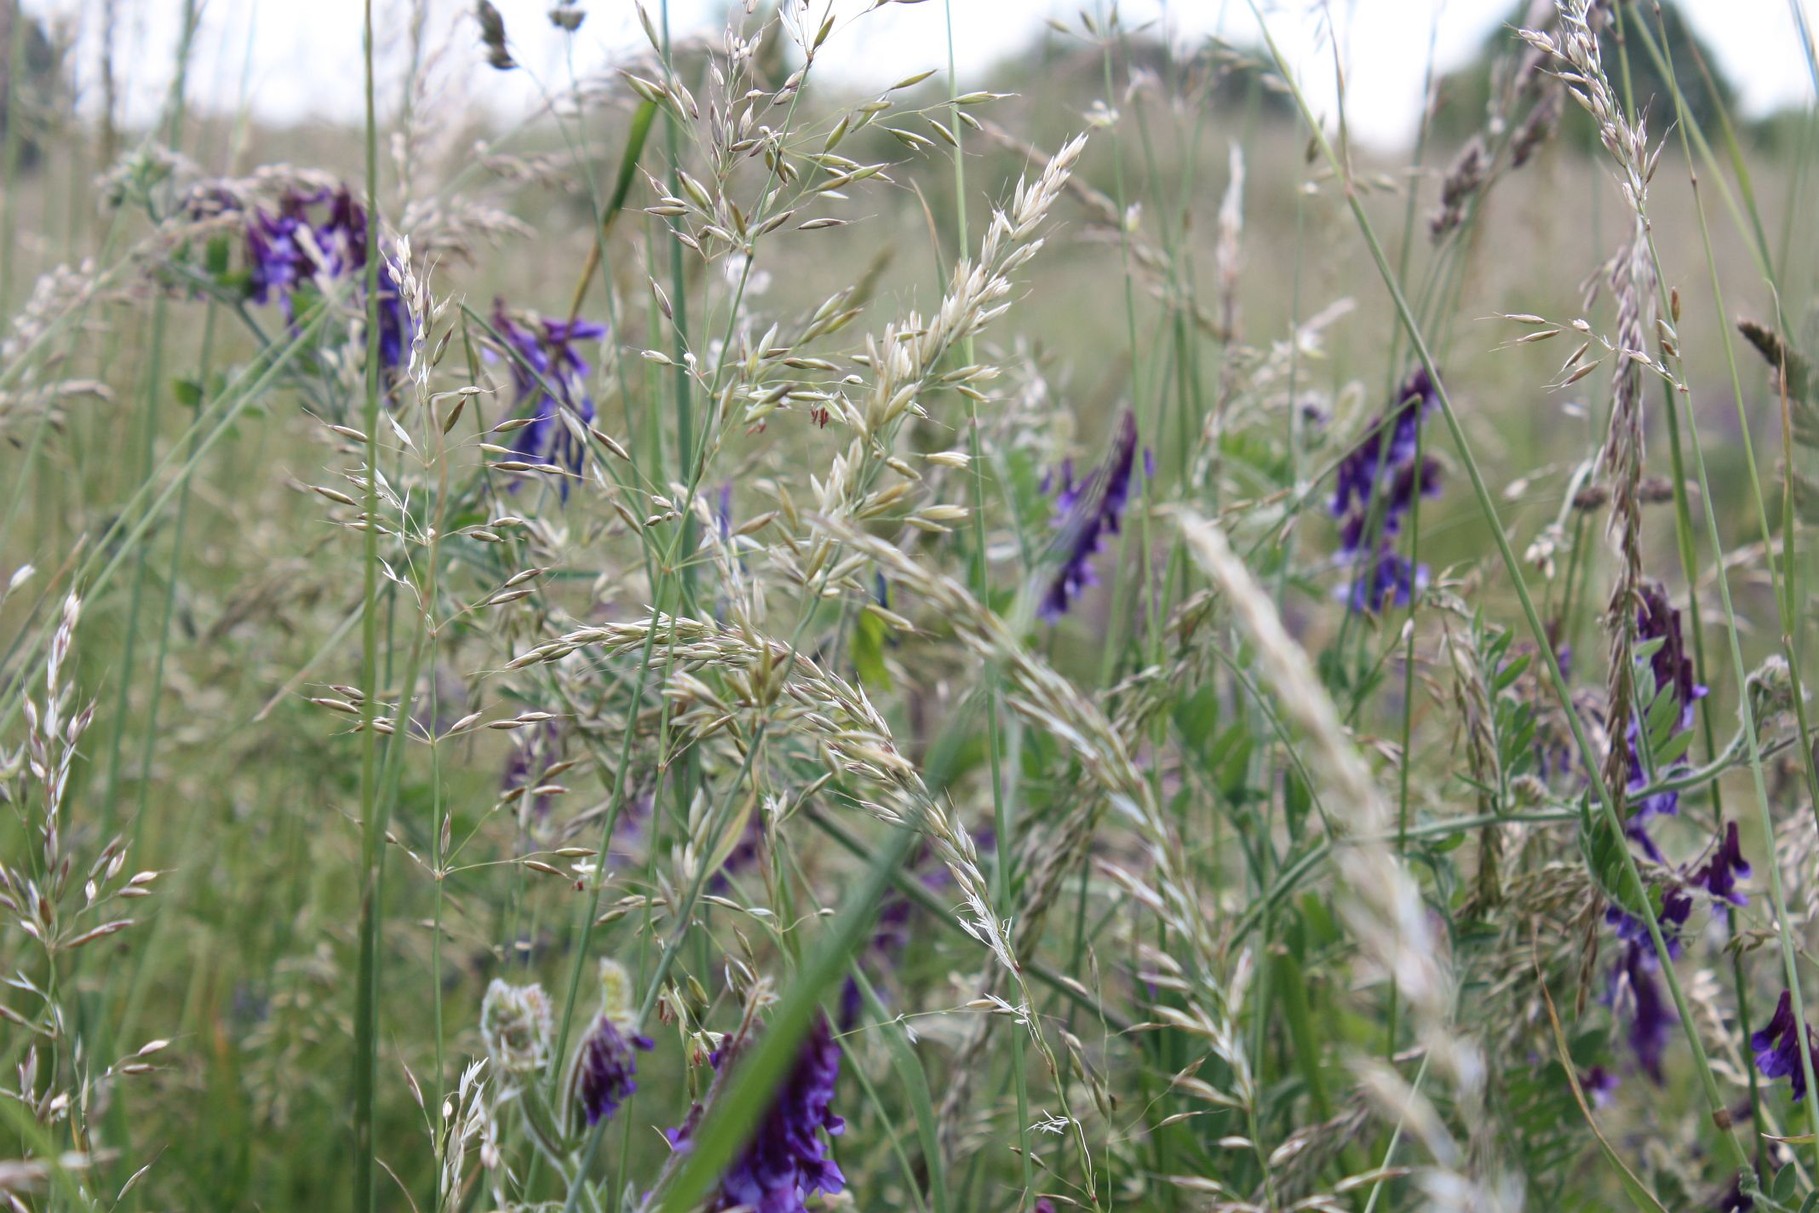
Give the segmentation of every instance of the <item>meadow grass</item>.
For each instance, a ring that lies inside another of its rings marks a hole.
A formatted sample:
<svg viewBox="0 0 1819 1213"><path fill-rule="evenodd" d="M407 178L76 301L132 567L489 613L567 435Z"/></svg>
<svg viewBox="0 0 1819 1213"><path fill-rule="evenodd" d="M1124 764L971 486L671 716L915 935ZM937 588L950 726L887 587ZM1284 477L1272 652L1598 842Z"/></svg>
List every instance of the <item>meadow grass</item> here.
<svg viewBox="0 0 1819 1213"><path fill-rule="evenodd" d="M1819 1108L1804 993L1819 905L1819 778L1806 698L1819 391L1813 356L1810 114L1759 146L1732 114L1702 125L1677 92L1702 69L1643 6L1560 0L1504 39L1483 130L1458 147L1424 135L1403 160L1357 146L1270 45L1165 44L1101 6L1052 35L1045 64L996 89L943 64L870 96L822 82L842 30L823 4L757 5L701 38L641 4L647 46L605 77L541 81L548 105L510 122L452 99L513 62L512 21L483 4L449 27L367 6L364 130L271 130L190 110L187 34L164 113L143 131L68 118L31 171L8 131L0 268L0 898L2 1191L16 1208L807 1209L1808 1209L1819 1201ZM1675 89L1672 129L1646 127L1630 79L1645 57ZM1554 137L1570 110L1588 115L1597 148ZM385 74L377 44L407 46L399 78Z"/></svg>

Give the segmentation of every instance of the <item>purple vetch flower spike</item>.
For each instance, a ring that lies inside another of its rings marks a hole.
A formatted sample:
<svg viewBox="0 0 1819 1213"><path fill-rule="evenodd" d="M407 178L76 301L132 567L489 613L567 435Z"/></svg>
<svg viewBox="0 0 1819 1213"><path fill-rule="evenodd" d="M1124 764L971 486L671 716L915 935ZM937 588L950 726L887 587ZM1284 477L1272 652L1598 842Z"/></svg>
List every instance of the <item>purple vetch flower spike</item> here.
<svg viewBox="0 0 1819 1213"><path fill-rule="evenodd" d="M364 272L368 263L368 212L345 184L330 192L305 193L290 191L282 198L277 215L256 209L248 218L245 235L250 297L254 303L268 304L276 294L288 324L296 324L295 293L306 280L349 277L355 279L355 305L363 312ZM381 263L378 274L379 351L382 365L391 371L402 367L416 329L390 267ZM312 209L327 201L329 214L319 222L313 220Z"/></svg>
<svg viewBox="0 0 1819 1213"><path fill-rule="evenodd" d="M1387 473L1388 485L1382 496L1382 503L1373 515L1370 496L1361 496L1356 508L1341 516L1341 553L1348 556L1359 554L1368 538L1366 529L1375 526L1380 539L1400 532L1403 517L1410 512L1416 493L1429 498L1439 495L1441 468L1436 459L1424 456L1417 465L1412 452L1406 465L1391 467Z"/></svg>
<svg viewBox="0 0 1819 1213"><path fill-rule="evenodd" d="M910 940L910 925L914 904L908 897L894 892L884 900L878 911L877 926L860 961L879 970L895 969ZM857 1024L863 1001L861 988L856 977L849 974L842 987L839 1016L842 1031L850 1030ZM945 883L946 868L937 868L935 872L922 878L925 887Z"/></svg>
<svg viewBox="0 0 1819 1213"><path fill-rule="evenodd" d="M1784 988L1770 1022L1761 1030L1752 1034L1750 1041L1758 1071L1767 1079L1789 1077L1795 1102L1803 1099L1806 1092L1806 1079L1799 1051L1797 1024L1791 1002L1791 993ZM1810 1024L1807 1031L1809 1056L1819 1054L1819 1040ZM1819 1056L1815 1056L1815 1064L1819 1064Z"/></svg>
<svg viewBox="0 0 1819 1213"><path fill-rule="evenodd" d="M829 1138L843 1132L844 1121L830 1111L838 1080L841 1052L825 1016L817 1015L801 1045L793 1069L779 1089L750 1143L723 1175L718 1192L706 1208L712 1213L735 1209L751 1210L757 1213L807 1213L806 1199L818 1192L832 1196L844 1190L846 1178L828 1153L822 1130ZM697 1105L683 1125L667 1134L674 1148L686 1151L699 1124L701 1109ZM709 1057L717 1070L725 1063L725 1049Z"/></svg>
<svg viewBox="0 0 1819 1213"><path fill-rule="evenodd" d="M1676 1018L1659 985L1655 958L1647 945L1633 942L1626 946L1624 958L1618 972L1618 994L1626 987L1633 1003L1633 1013L1628 1032L1629 1043L1639 1066L1648 1077L1658 1085L1663 1084L1662 1057Z"/></svg>
<svg viewBox="0 0 1819 1213"><path fill-rule="evenodd" d="M1750 877L1751 867L1742 855L1737 822L1727 823L1718 847L1709 860L1692 875L1692 882L1702 887L1714 898L1740 907L1748 904L1748 896L1736 890L1737 879Z"/></svg>
<svg viewBox="0 0 1819 1213"><path fill-rule="evenodd" d="M1367 537L1363 533L1380 490L1386 490L1376 523L1384 535L1395 533L1416 492L1429 497L1439 492L1439 466L1429 458L1416 461L1421 423L1438 403L1438 396L1424 368L1417 368L1406 380L1390 413L1379 419L1338 466L1331 514L1342 522L1342 552L1347 555L1355 555Z"/></svg>
<svg viewBox="0 0 1819 1213"><path fill-rule="evenodd" d="M879 908L876 927L867 947L856 961L872 972L881 975L896 968L907 950L912 936L911 925L916 905L907 895L893 892L884 899ZM952 884L952 876L945 865L936 861L930 848L924 844L915 862L921 886L933 892ZM842 1032L856 1026L862 1005L862 993L858 980L850 974L843 986L839 1022ZM989 825L973 834L973 845L979 853L990 853L995 847L995 832Z"/></svg>
<svg viewBox="0 0 1819 1213"><path fill-rule="evenodd" d="M1673 688L1680 711L1678 732L1693 726L1694 702L1708 694L1708 688L1695 682L1695 667L1686 647L1679 610L1670 605L1664 588L1657 582L1648 582L1643 586L1637 620L1638 640L1659 640L1663 643L1649 658L1658 690Z"/></svg>
<svg viewBox="0 0 1819 1213"><path fill-rule="evenodd" d="M579 473L586 451L559 418L560 411L567 411L585 424L595 420L595 406L586 389L586 378L592 367L578 349L581 342L603 340L607 331L604 325L580 319L570 322L541 319L523 323L506 310L503 300L496 299L491 321L495 331L505 343L516 394L516 406L532 420L514 435L513 447L528 460L554 463ZM565 478L559 490L565 500L569 486Z"/></svg>
<svg viewBox="0 0 1819 1213"><path fill-rule="evenodd" d="M569 1105L575 1118L590 1127L614 1114L626 1098L637 1090L635 1050L650 1051L655 1043L643 1035L622 1033L609 1015L603 1013L597 1017L592 1027L580 1043L569 1083Z"/></svg>
<svg viewBox="0 0 1819 1213"><path fill-rule="evenodd" d="M416 335L416 325L402 296L399 284L389 263L381 263L378 274L379 322L380 337L379 350L381 365L389 369L402 370L406 364L409 348Z"/></svg>
<svg viewBox="0 0 1819 1213"><path fill-rule="evenodd" d="M839 1020L843 1032L849 1031L857 1025L863 1005L863 992L856 976L849 973L842 985L839 1007Z"/></svg>
<svg viewBox="0 0 1819 1213"><path fill-rule="evenodd" d="M1038 607L1039 617L1051 623L1061 618L1084 589L1098 582L1091 563L1105 535L1118 533L1128 501L1136 458L1138 433L1134 411L1127 408L1121 416L1112 447L1103 463L1078 484L1073 479L1071 462L1064 462L1054 502L1057 533L1049 548L1060 557L1058 567Z"/></svg>
<svg viewBox="0 0 1819 1213"><path fill-rule="evenodd" d="M1350 581L1337 594L1356 613L1378 613L1390 605L1406 605L1425 584L1426 572L1395 551L1390 538L1398 533L1417 496L1431 497L1439 494L1441 473L1438 460L1420 455L1420 428L1425 417L1437 405L1438 395L1425 369L1417 368L1405 381L1395 404L1337 466L1331 513L1340 525L1339 563L1355 566Z"/></svg>
<svg viewBox="0 0 1819 1213"><path fill-rule="evenodd" d="M490 319L494 329L510 348L508 358L509 368L520 404L542 390L537 380L549 372L549 359L535 333L517 322L507 310L503 299L496 297L493 311Z"/></svg>
<svg viewBox="0 0 1819 1213"><path fill-rule="evenodd" d="M367 264L368 216L365 207L357 201L349 188L343 185L331 194L329 200L330 212L328 221L320 230L318 241L327 259L326 271L332 275L356 272L365 269Z"/></svg>
<svg viewBox="0 0 1819 1213"><path fill-rule="evenodd" d="M307 275L310 261L299 242L297 234L304 221L288 205L275 216L259 209L250 216L245 235L250 297L257 304L269 304L275 292L289 322L293 317L292 294L300 281Z"/></svg>
<svg viewBox="0 0 1819 1213"><path fill-rule="evenodd" d="M1671 959L1681 955L1681 935L1693 907L1692 898L1683 891L1670 888L1664 893L1662 907L1656 918ZM1646 925L1642 920L1613 905L1605 910L1606 923L1612 925L1619 940L1629 946L1641 950L1652 967L1654 960L1653 942Z"/></svg>
<svg viewBox="0 0 1819 1213"><path fill-rule="evenodd" d="M1694 681L1695 673L1682 633L1680 612L1670 606L1663 586L1651 581L1644 586L1637 618L1638 640L1661 642L1648 659L1658 694L1672 693L1680 711L1671 732L1681 734L1693 725L1694 702L1708 694L1708 688ZM1650 705L1641 703L1626 728L1626 742L1629 752L1627 791L1634 794L1626 832L1658 863L1662 856L1640 824L1655 816L1677 815L1679 793L1669 790L1640 795L1652 780L1642 755L1642 723ZM1656 777L1668 772L1653 772Z"/></svg>
<svg viewBox="0 0 1819 1213"><path fill-rule="evenodd" d="M1349 608L1356 613L1379 613L1389 606L1407 606L1414 594L1427 586L1429 569L1424 565L1417 566L1385 543L1378 551L1375 557L1360 563L1350 584L1339 591Z"/></svg>
<svg viewBox="0 0 1819 1213"><path fill-rule="evenodd" d="M566 1104L572 1125L589 1128L610 1117L637 1088L635 1050L650 1051L655 1045L650 1039L631 1031L630 978L625 969L613 959L602 959L600 966L600 1007L594 1021L578 1045L567 1076Z"/></svg>

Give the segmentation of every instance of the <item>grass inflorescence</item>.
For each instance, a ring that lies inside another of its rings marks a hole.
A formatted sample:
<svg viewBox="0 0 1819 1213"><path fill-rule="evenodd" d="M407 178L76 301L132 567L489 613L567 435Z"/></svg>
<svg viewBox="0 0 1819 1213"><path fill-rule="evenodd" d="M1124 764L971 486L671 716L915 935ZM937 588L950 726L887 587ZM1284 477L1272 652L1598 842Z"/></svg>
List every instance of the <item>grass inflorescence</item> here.
<svg viewBox="0 0 1819 1213"><path fill-rule="evenodd" d="M966 5L742 4L705 34L655 0L634 5L642 43L602 72L537 77L534 112L459 105L461 93L526 66L521 22L547 19L576 52L590 6L562 0L535 17L508 5L363 7L364 128L278 131L191 103L200 5L186 5L176 72L154 122L118 114L117 5L99 32L100 117L42 90L81 46L9 18L0 351L0 1191L15 1208L999 1210L1807 1209L1819 1198L1813 951L1819 872L1805 528L1818 516L1819 387L1811 312L1811 111L1750 128L1669 5L1539 2L1486 46L1480 111L1460 119L1429 43L1429 113L1410 152L1367 148L1310 88L1332 64L1288 62L1261 11L1243 43L1200 39L1096 5L978 82L959 71ZM943 61L869 94L835 71L856 28L907 14L946 39Z"/></svg>

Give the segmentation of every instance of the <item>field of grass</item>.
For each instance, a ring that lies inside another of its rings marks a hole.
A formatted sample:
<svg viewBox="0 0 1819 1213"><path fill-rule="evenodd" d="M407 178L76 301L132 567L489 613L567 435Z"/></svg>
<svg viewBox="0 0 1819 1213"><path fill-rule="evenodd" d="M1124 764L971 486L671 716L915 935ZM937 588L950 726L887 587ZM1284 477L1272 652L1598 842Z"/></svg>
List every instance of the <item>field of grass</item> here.
<svg viewBox="0 0 1819 1213"><path fill-rule="evenodd" d="M809 1210L1803 1210L1819 1207L1819 1033L1808 1028L1819 940L1819 770L1808 701L1819 436L1812 114L1784 117L1767 143L1722 120L1643 128L1628 84L1632 60L1690 71L1646 6L1565 0L1526 35L1507 32L1482 133L1393 155L1350 145L1336 116L1310 114L1270 46L1162 45L1102 7L984 92L937 70L873 97L820 83L824 3L737 6L728 32L687 41L649 4L650 47L608 77L565 82L544 112L472 124L438 99L511 46L484 6L424 38L408 79L370 75L368 128L275 130L170 104L149 130L67 119L29 165L15 125L0 166L0 1190L16 1209ZM1598 144L1551 136L1583 109Z"/></svg>

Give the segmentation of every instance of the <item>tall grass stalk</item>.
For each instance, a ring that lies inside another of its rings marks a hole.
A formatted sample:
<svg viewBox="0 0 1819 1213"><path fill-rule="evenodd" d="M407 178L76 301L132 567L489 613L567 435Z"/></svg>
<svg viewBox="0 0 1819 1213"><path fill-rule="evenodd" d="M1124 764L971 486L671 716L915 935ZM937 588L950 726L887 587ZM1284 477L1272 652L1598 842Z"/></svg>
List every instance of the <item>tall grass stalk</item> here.
<svg viewBox="0 0 1819 1213"><path fill-rule="evenodd" d="M383 903L386 819L390 812L381 785L379 718L381 709L381 627L379 585L380 365L379 361L378 234L381 217L378 159L379 119L376 102L375 31L372 0L364 0L362 52L365 90L365 194L367 203L365 388L362 417L366 439L362 570L360 819L362 831L359 874L359 959L355 995L353 1056L353 1209L372 1210L377 1202L375 1116L378 1076L380 986L382 978ZM409 703L408 689L399 703Z"/></svg>

